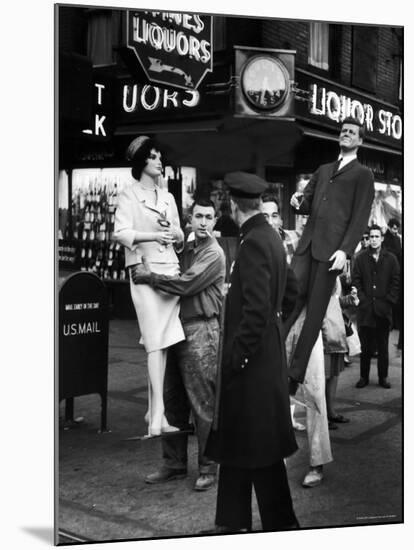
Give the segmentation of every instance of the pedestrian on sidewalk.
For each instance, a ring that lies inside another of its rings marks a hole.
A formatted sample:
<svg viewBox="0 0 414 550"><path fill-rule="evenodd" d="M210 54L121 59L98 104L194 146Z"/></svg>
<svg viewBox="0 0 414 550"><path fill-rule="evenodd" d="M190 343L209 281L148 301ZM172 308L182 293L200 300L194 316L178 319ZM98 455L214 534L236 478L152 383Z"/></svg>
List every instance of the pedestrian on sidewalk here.
<svg viewBox="0 0 414 550"><path fill-rule="evenodd" d="M303 193L294 192L290 204L298 214L310 214L292 261L292 266L299 283L299 299L296 307L286 324L286 333L292 325L305 305L307 313L303 327L289 365L290 393L294 394L304 379L309 357L321 327L335 282L337 276L343 269L347 257L353 253L360 237L367 225L374 194L374 178L371 170L358 162L357 152L363 141L364 128L358 119L346 118L342 123L339 138L340 155L337 161L320 166L311 178Z"/></svg>
<svg viewBox="0 0 414 550"><path fill-rule="evenodd" d="M369 231L369 226L364 231L359 244L350 259L350 277L347 286L351 291L351 287L356 290L355 287L352 287L352 276L355 259L361 252L368 249L370 244ZM357 307L347 308L345 313L347 317L351 320L353 326L352 329L357 331ZM371 358L377 358L377 354L376 341L372 340ZM359 338L357 335L358 340L359 342Z"/></svg>
<svg viewBox="0 0 414 550"><path fill-rule="evenodd" d="M199 475L194 486L194 490L203 491L212 487L216 480L217 464L206 456L206 445L213 419L215 400L215 387L219 338L219 316L222 305L225 274L225 254L213 234L216 217L214 203L208 199L197 199L191 207L190 223L194 239L187 242L181 257L181 275L170 276L154 273L142 265L132 268L132 280L137 286L146 283L158 291L180 297L181 307L180 316L186 338L169 349L164 386L164 398L166 414L168 421L184 430L189 424L190 410L193 417L198 444L198 455ZM182 478L187 475L187 457L188 433L162 438L163 461L160 469L146 477L145 481L151 484L160 483L173 479Z"/></svg>
<svg viewBox="0 0 414 550"><path fill-rule="evenodd" d="M351 272L352 274L352 270L354 258L357 255L361 252L365 250L369 247L369 227L367 227L364 231L360 240L352 256L351 257Z"/></svg>
<svg viewBox="0 0 414 550"><path fill-rule="evenodd" d="M388 375L389 359L388 345L390 328L392 321L392 306L398 302L400 278L400 270L397 259L393 253L383 249L382 244L384 238L381 229L378 225L372 225L369 232L370 240L370 247L356 256L353 271L353 283L357 289L360 301L357 311L357 317L359 336L361 344L360 367L360 379L356 384L356 388L364 388L369 382L372 342L376 342L378 356L377 365L379 385L387 389L392 386L387 379Z"/></svg>
<svg viewBox="0 0 414 550"><path fill-rule="evenodd" d="M400 280L399 295L397 303L393 307L393 319L392 328L398 330L399 334L398 340L396 344L398 350L402 350L403 332L404 327L403 318L403 293L402 274L403 270L402 259L402 236L400 233L400 224L399 220L395 218L391 218L388 222L388 228L384 235L383 248L388 250L390 252L394 253L398 261L400 269Z"/></svg>
<svg viewBox="0 0 414 550"><path fill-rule="evenodd" d="M138 264L142 264L142 256L146 257L153 270L160 273L173 275L179 273L179 262L175 251L182 248L184 238L174 197L160 186L160 180L162 173L162 159L160 149L154 140L146 136L139 136L132 141L127 150L126 156L132 167L133 184L125 188L119 195L115 217L114 240L125 246L125 266L131 268ZM179 301L178 297L158 292L148 285L136 286L130 279L130 290L137 317L143 345L147 353L150 399L150 404L148 413L149 435L156 436L179 429L168 424L164 414L163 387L168 347L184 339L184 334L179 318Z"/></svg>
<svg viewBox="0 0 414 550"><path fill-rule="evenodd" d="M220 463L215 526L211 533L250 531L252 527L252 487L255 491L263 530L269 531L299 528L293 508L284 459L297 450L290 414L286 361L281 311L286 282L287 262L281 239L266 221L261 209L260 195L267 189L267 183L254 174L238 172L225 175L225 182L229 187L233 220L240 226L241 243L231 274L224 323L224 338L221 368L221 387L217 430L212 430L206 452Z"/></svg>

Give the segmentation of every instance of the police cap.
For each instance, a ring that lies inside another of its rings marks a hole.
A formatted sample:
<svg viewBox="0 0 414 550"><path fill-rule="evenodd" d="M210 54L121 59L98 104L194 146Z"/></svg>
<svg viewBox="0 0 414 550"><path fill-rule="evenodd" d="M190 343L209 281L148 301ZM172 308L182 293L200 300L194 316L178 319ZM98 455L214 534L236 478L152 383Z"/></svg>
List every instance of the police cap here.
<svg viewBox="0 0 414 550"><path fill-rule="evenodd" d="M225 184L228 186L231 196L243 198L257 198L267 189L268 185L265 181L258 176L254 174L239 171L226 174L224 180Z"/></svg>

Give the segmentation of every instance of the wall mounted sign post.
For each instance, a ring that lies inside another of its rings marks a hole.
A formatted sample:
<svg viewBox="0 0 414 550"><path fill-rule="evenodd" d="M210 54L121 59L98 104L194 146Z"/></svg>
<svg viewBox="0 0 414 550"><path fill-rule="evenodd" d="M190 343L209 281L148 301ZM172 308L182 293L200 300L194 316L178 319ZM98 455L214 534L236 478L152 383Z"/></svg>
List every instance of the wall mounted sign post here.
<svg viewBox="0 0 414 550"><path fill-rule="evenodd" d="M177 88L190 89L196 89L207 73L212 71L213 67L212 40L212 16L180 13L127 10L126 17L126 45L135 55L150 82Z"/></svg>

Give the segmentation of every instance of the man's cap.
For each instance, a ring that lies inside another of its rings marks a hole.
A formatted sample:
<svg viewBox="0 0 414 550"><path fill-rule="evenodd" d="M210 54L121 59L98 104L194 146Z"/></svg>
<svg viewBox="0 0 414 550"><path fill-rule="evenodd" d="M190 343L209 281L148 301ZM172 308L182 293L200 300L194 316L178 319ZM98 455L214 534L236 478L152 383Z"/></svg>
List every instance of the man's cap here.
<svg viewBox="0 0 414 550"><path fill-rule="evenodd" d="M128 147L126 151L126 160L131 161L137 152L148 139L151 139L147 136L141 135L143 136L139 136L132 141Z"/></svg>
<svg viewBox="0 0 414 550"><path fill-rule="evenodd" d="M224 178L224 183L228 186L231 196L243 198L257 198L267 189L268 185L265 181L258 176L254 174L239 171L226 174Z"/></svg>

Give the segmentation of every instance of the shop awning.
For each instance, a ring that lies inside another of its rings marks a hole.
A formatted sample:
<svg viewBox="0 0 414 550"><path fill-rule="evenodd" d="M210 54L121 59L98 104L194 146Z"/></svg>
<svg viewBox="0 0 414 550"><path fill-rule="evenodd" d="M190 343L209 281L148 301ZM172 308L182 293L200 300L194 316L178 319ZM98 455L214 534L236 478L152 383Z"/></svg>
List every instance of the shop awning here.
<svg viewBox="0 0 414 550"><path fill-rule="evenodd" d="M301 126L301 130L304 136L338 142L338 135L327 132L322 130L311 128L305 126ZM362 149L369 149L373 150L387 153L399 156L402 156L402 151L398 150L382 145L372 143L364 141L361 146Z"/></svg>
<svg viewBox="0 0 414 550"><path fill-rule="evenodd" d="M145 134L151 134L149 135L160 134L190 133L197 132L217 132L222 123L222 119L210 119L212 120L196 121L179 121L155 123L145 123L120 126L115 130L114 135L119 136L123 136Z"/></svg>
<svg viewBox="0 0 414 550"><path fill-rule="evenodd" d="M119 136L146 135L153 135L168 153L168 157L181 166L194 166L202 169L209 173L224 173L229 171L251 169L256 167L259 157L262 163L285 166L293 163L293 154L295 146L301 138L301 132L293 119L281 119L266 120L250 117L221 116L221 118L189 121L172 121L148 124L136 124L117 128L115 133Z"/></svg>

